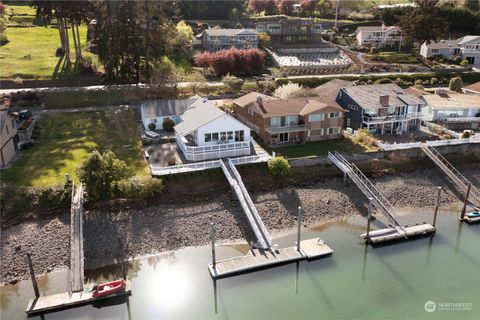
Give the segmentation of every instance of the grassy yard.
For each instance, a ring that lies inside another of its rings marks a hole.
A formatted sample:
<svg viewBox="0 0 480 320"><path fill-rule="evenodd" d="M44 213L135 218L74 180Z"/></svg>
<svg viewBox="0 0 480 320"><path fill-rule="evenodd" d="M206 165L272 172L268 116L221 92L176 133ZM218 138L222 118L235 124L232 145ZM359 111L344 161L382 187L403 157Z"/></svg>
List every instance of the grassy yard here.
<svg viewBox="0 0 480 320"><path fill-rule="evenodd" d="M330 140L310 142L309 143L291 146L281 147L276 147L271 149L279 155L286 156L284 157L288 158L311 157L323 155L327 155L330 150L330 152L337 151L343 153L351 153L364 152L364 148L358 145L353 143L347 139L338 139L336 140Z"/></svg>
<svg viewBox="0 0 480 320"><path fill-rule="evenodd" d="M34 22L36 13L35 12L35 8L29 6L17 5L7 5L6 13L10 16L10 17L9 23L28 24L32 24Z"/></svg>
<svg viewBox="0 0 480 320"><path fill-rule="evenodd" d="M40 137L32 148L23 152L20 159L9 169L2 171L2 180L11 182L18 185L36 186L60 184L64 182L65 174L69 173L71 178L78 180L76 173L77 169L93 150L103 151L110 149L132 169L140 177L148 174L147 167L142 158L141 142L136 130L136 125L129 110L118 111L48 114L43 115L39 123L42 129Z"/></svg>
<svg viewBox="0 0 480 320"><path fill-rule="evenodd" d="M419 63L419 61L416 57L411 54L402 52L379 52L381 53L373 54L366 54L365 57L373 61L377 61L391 63L409 64L410 63Z"/></svg>
<svg viewBox="0 0 480 320"><path fill-rule="evenodd" d="M51 79L54 70L59 58L55 56L56 49L60 46L60 41L58 29L50 27L29 27L25 28L15 27L8 27L6 32L9 42L0 48L0 79L14 79L18 76L22 79L29 79L44 80ZM7 6L7 12L13 7L15 14L28 14L26 15L14 15L11 22L24 23L30 23L27 21L33 20L32 11L34 9L26 6ZM82 24L79 28L83 50L82 52L85 57L91 57L93 62L98 66L98 61L97 56L86 51L86 40L87 26ZM74 54L73 43L73 39L70 44L72 59Z"/></svg>

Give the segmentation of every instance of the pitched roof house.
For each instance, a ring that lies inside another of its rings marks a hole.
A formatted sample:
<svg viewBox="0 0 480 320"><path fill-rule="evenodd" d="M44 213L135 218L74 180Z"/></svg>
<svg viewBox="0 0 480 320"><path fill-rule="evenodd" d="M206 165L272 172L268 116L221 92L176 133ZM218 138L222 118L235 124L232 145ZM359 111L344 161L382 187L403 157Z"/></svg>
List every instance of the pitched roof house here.
<svg viewBox="0 0 480 320"><path fill-rule="evenodd" d="M246 155L250 155L250 128L233 117L216 107L206 99L200 98L186 108L186 109L180 116L180 122L174 126L176 142L186 159L192 161L201 161L209 159Z"/></svg>
<svg viewBox="0 0 480 320"><path fill-rule="evenodd" d="M420 50L420 55L426 58L434 56L441 56L445 58L449 58L453 56L459 56L463 59L467 60L470 64L478 66L480 65L480 36L476 35L468 35L455 40L441 40L437 42L432 42L428 44L425 42L421 45Z"/></svg>
<svg viewBox="0 0 480 320"><path fill-rule="evenodd" d="M366 85L354 86L342 88L337 97L337 102L345 109L349 111L346 115L346 126L354 129L365 128L371 131L380 133L401 134L411 131L418 130L420 122L422 116L420 112L425 103L423 100L414 95L409 94L397 85L393 84Z"/></svg>
<svg viewBox="0 0 480 320"><path fill-rule="evenodd" d="M211 29L206 29L199 35L196 37L201 39L202 46L208 51L215 51L232 48L245 49L258 48L258 35L256 30L252 29L217 29L213 28Z"/></svg>
<svg viewBox="0 0 480 320"><path fill-rule="evenodd" d="M400 27L394 26L386 26L383 24L380 26L372 26L358 27L355 32L358 46L372 46L383 47L400 48L404 45L404 41L402 36Z"/></svg>
<svg viewBox="0 0 480 320"><path fill-rule="evenodd" d="M334 139L342 137L343 117L344 110L335 103L324 101L315 97L287 99L278 99L258 93L251 93L234 100L234 109L238 119L249 126L261 137L263 141L270 145L274 145L290 143L296 143L319 140Z"/></svg>
<svg viewBox="0 0 480 320"><path fill-rule="evenodd" d="M180 115L185 111L187 107L194 103L199 97L194 97L187 99L175 99L169 100L169 99L146 101L141 104L141 113L142 121L144 128L148 128L148 124L152 123L156 125L156 129L162 129L162 125L164 120L168 118L173 120L176 124L180 122Z"/></svg>

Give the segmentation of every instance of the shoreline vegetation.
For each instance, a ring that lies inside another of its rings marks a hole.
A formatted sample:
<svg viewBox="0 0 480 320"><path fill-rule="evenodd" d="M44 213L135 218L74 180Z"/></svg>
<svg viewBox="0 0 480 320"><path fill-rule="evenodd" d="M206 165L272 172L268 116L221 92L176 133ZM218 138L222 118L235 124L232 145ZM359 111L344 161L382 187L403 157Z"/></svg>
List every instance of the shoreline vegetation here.
<svg viewBox="0 0 480 320"><path fill-rule="evenodd" d="M217 237L220 244L255 240L246 219L233 193L225 192L209 195L208 188L203 190L203 196L191 195L180 200L146 205L137 207L115 203L109 207L93 208L85 212L84 221L85 254L86 270L115 263L120 255L115 239L120 236L125 245L127 258L131 258L209 244L210 237L209 224L213 221L217 226ZM252 198L268 230L273 234L292 230L296 224L296 209L300 204L303 208L303 227L311 227L357 215L366 216L367 200L351 182L345 188L339 175L320 179L295 186L284 186L251 192ZM64 212L28 221L8 227L2 226L1 243L1 285L29 278L25 255L28 251L32 255L37 276L64 268L68 263L69 231L69 213ZM419 168L409 172L398 172L372 177L372 181L400 212L403 208L434 208L437 185L444 188L441 201L442 206L458 203L463 198L437 168ZM460 170L476 184L480 183L480 174L476 162L459 166Z"/></svg>

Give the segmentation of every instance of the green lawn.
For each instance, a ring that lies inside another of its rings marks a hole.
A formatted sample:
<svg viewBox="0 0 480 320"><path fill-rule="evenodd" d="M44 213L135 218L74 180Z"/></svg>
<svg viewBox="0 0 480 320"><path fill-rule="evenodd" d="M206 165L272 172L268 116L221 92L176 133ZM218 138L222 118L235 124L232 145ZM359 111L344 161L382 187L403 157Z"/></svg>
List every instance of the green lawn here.
<svg viewBox="0 0 480 320"><path fill-rule="evenodd" d="M148 174L147 167L142 158L141 142L136 130L136 125L129 110L123 110L116 112L93 112L50 114L43 115L39 123L42 129L40 137L32 148L24 152L19 160L9 169L2 171L2 180L11 182L18 185L36 186L60 184L64 182L65 174L69 173L71 178L78 180L76 173L77 169L93 150L103 151L110 148L121 159L140 177Z"/></svg>
<svg viewBox="0 0 480 320"><path fill-rule="evenodd" d="M276 147L271 149L279 155L285 156L287 158L312 157L322 155L326 155L330 152L337 151L341 153L355 153L364 152L364 148L358 145L353 143L347 139L339 139L335 140L330 140L310 142L308 143L291 146L281 147Z"/></svg>
<svg viewBox="0 0 480 320"><path fill-rule="evenodd" d="M35 8L27 6L21 5L7 5L6 12L10 18L8 23L27 24L31 24L34 22L36 13Z"/></svg>
<svg viewBox="0 0 480 320"><path fill-rule="evenodd" d="M24 28L8 27L6 32L9 42L0 48L0 79L14 79L18 76L23 79L35 79L40 80L51 79L53 72L58 61L58 57L55 56L56 49L60 46L60 42L58 29L49 27L30 27ZM90 56L96 65L97 63L97 56L85 51L87 26L81 25L79 28L83 50L82 52L85 57ZM71 56L74 57L73 41L71 41Z"/></svg>
<svg viewBox="0 0 480 320"><path fill-rule="evenodd" d="M419 63L418 59L414 56L408 53L400 52L379 52L381 53L373 54L366 54L365 57L374 61L378 61L390 63Z"/></svg>

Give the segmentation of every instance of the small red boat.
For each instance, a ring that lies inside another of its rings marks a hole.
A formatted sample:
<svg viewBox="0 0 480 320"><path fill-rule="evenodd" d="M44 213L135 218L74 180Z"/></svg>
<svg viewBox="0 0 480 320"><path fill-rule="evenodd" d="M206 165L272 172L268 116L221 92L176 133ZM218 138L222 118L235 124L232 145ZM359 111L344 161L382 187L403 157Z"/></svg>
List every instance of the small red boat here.
<svg viewBox="0 0 480 320"><path fill-rule="evenodd" d="M92 291L92 297L95 298L99 298L107 296L121 291L125 289L126 287L126 281L124 280L117 280L110 282L104 283L94 287Z"/></svg>

